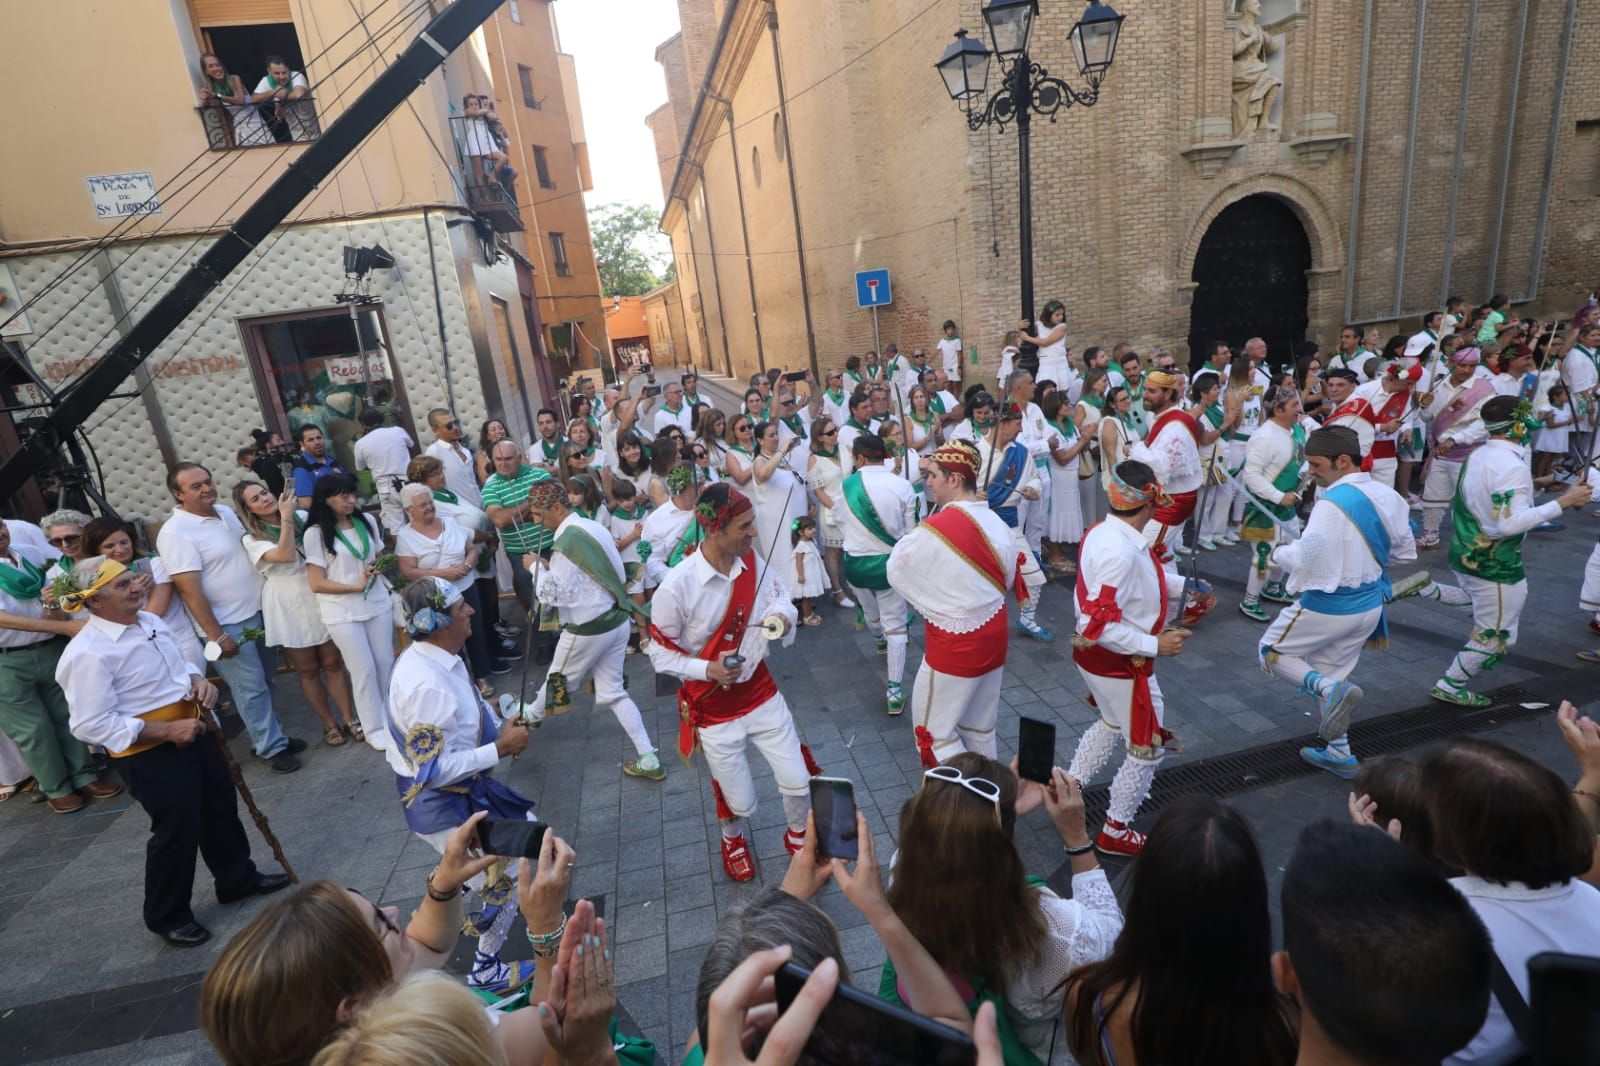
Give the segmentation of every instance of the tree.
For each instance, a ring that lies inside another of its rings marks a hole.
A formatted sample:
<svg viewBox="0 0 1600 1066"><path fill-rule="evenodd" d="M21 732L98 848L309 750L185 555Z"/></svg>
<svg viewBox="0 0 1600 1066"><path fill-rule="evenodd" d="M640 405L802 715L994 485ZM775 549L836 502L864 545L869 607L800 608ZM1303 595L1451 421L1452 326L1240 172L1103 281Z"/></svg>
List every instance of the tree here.
<svg viewBox="0 0 1600 1066"><path fill-rule="evenodd" d="M670 276L672 272L671 256L662 248L666 238L659 232L659 213L647 204L612 203L598 206L589 212L590 229L602 291L605 297L642 295L663 284L663 270Z"/></svg>

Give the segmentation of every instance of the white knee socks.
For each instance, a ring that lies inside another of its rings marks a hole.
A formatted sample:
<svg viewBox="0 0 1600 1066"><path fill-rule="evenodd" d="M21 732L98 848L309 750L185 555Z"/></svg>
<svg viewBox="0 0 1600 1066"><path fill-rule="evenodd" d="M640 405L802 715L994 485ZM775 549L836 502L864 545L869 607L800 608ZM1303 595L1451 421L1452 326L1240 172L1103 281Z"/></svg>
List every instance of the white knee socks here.
<svg viewBox="0 0 1600 1066"><path fill-rule="evenodd" d="M1126 826L1133 821L1138 809L1148 794L1161 758L1159 754L1154 760L1138 758L1130 753L1123 762L1112 782L1106 819Z"/></svg>
<svg viewBox="0 0 1600 1066"><path fill-rule="evenodd" d="M1067 773L1081 783L1086 783L1103 768L1112 753L1119 734L1098 718L1080 738Z"/></svg>
<svg viewBox="0 0 1600 1066"><path fill-rule="evenodd" d="M887 681L891 684L901 684L906 663L908 646L908 636L904 631L887 633L886 637L887 645Z"/></svg>
<svg viewBox="0 0 1600 1066"><path fill-rule="evenodd" d="M810 809L809 796L792 796L785 793L782 798L788 828L797 834L805 833L807 817Z"/></svg>
<svg viewBox="0 0 1600 1066"><path fill-rule="evenodd" d="M627 734L635 747L637 755L644 755L654 750L654 745L644 724L638 707L630 697L625 696L611 703L611 709L619 724Z"/></svg>

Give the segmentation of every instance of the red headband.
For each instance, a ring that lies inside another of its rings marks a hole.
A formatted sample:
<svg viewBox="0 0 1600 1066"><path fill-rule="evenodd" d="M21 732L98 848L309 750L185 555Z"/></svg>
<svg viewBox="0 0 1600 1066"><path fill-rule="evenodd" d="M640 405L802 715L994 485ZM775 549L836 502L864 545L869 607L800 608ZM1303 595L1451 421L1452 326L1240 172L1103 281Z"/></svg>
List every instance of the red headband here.
<svg viewBox="0 0 1600 1066"><path fill-rule="evenodd" d="M717 508L708 500L703 497L696 507L696 519L701 527L708 533L714 533L724 528L740 515L751 510L753 506L751 500L737 489L730 487L728 493L728 501L722 508Z"/></svg>
<svg viewBox="0 0 1600 1066"><path fill-rule="evenodd" d="M946 471L976 482L980 472L980 464L979 455L975 447L965 441L957 440L946 443L934 451L930 458L935 465Z"/></svg>

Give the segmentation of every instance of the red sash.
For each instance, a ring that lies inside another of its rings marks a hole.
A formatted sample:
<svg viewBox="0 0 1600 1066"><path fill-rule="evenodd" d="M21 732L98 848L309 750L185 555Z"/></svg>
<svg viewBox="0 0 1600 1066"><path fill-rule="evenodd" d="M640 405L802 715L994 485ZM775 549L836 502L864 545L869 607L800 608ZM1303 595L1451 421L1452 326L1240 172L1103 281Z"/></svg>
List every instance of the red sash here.
<svg viewBox="0 0 1600 1066"><path fill-rule="evenodd" d="M925 658L930 668L944 674L960 677L978 677L1004 666L1008 642L1008 616L1003 607L985 624L970 632L958 634L943 630L930 621L925 625Z"/></svg>
<svg viewBox="0 0 1600 1066"><path fill-rule="evenodd" d="M996 549L974 519L960 507L946 507L927 518L923 524L954 552L986 578L1004 596L1007 590L1003 565ZM1020 602L1027 599L1026 586L1022 576L1022 557L1019 553L1014 573L1014 591Z"/></svg>
<svg viewBox="0 0 1600 1066"><path fill-rule="evenodd" d="M1174 527L1186 520L1195 511L1199 490L1181 493L1168 492L1171 502L1170 506L1156 508L1153 513L1154 520L1167 527ZM1160 536L1165 537L1165 529Z"/></svg>
<svg viewBox="0 0 1600 1066"><path fill-rule="evenodd" d="M737 719L777 694L777 689L764 660L749 680L726 686L712 680L683 680L679 690L680 729L678 739L678 752L685 760L691 757L697 744L696 732L698 728ZM757 591L754 553L743 556L743 570L734 580L729 602L720 624L697 656L666 636L654 623L650 627L651 639L674 651L717 663L726 655L737 652L750 619Z"/></svg>
<svg viewBox="0 0 1600 1066"><path fill-rule="evenodd" d="M1371 416L1371 407L1364 398L1351 398L1334 410L1325 420L1324 425L1331 425L1341 418L1352 416L1356 416L1375 424L1374 420Z"/></svg>
<svg viewBox="0 0 1600 1066"><path fill-rule="evenodd" d="M1080 635L1087 643L1074 642L1073 657L1075 663L1087 673L1106 678L1133 680L1132 704L1127 742L1129 749L1157 747L1156 738L1164 742L1173 735L1157 722L1149 687L1154 665L1154 658L1116 653L1096 643L1107 624L1122 621L1122 610L1116 599L1116 587L1102 584L1099 597L1089 601L1081 565L1075 586L1080 615L1087 615L1091 620ZM1160 592L1160 610L1150 634L1157 635L1164 628L1168 605L1168 592L1163 569L1156 551L1152 548Z"/></svg>
<svg viewBox="0 0 1600 1066"><path fill-rule="evenodd" d="M1161 414L1152 424L1147 438L1153 442L1160 434L1163 428L1174 421L1180 422L1199 446L1200 431L1196 420L1188 413L1174 406Z"/></svg>

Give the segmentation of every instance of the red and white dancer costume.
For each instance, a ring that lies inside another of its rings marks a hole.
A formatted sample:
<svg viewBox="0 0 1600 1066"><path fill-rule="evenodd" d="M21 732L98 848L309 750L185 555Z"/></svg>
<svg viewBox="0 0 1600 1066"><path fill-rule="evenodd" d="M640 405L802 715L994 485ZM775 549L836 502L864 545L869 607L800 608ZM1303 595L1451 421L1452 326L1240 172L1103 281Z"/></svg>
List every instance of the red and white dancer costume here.
<svg viewBox="0 0 1600 1066"><path fill-rule="evenodd" d="M1399 423L1403 421L1411 404L1411 388L1423 372L1419 364L1405 369L1399 363L1391 364L1382 376L1357 387L1346 401L1330 414L1324 424L1348 426L1356 431L1361 440L1364 458L1363 467L1375 481L1393 488L1398 460L1396 443ZM1384 431L1386 424L1395 427Z"/></svg>
<svg viewBox="0 0 1600 1066"><path fill-rule="evenodd" d="M652 600L649 655L655 671L683 679L678 695L680 722L678 752L687 762L696 747L703 750L713 778L718 817L722 822L724 866L735 881L754 878L754 865L744 833L744 821L754 810L758 801L746 750L752 743L768 761L783 797L787 827L784 846L792 853L802 848L809 803L809 779L817 770L802 745L794 720L766 665L769 640L761 625L767 619L782 619L784 644L792 643L797 612L777 568L763 567L758 575L756 554L748 552L723 575L708 561L702 549L669 570ZM710 516L697 509L696 517L709 536L752 508L749 499L730 489L728 504ZM736 653L745 659L734 682L725 686L709 678L708 666Z"/></svg>
<svg viewBox="0 0 1600 1066"><path fill-rule="evenodd" d="M1434 383L1430 390L1431 402L1419 410L1428 430L1429 454L1423 477L1423 537L1418 547L1436 547L1442 520L1453 500L1461 463L1489 437L1480 416L1483 403L1497 394L1490 379L1477 373L1482 354L1476 347L1463 347L1449 357L1450 373Z"/></svg>
<svg viewBox="0 0 1600 1066"><path fill-rule="evenodd" d="M1158 508L1144 531L1145 538L1163 560L1171 558L1173 545L1181 545L1184 526L1195 509L1203 476L1198 447L1200 429L1193 416L1175 403L1155 417L1144 440L1133 446L1129 457L1149 464L1166 491L1170 504ZM1182 388L1182 377L1156 370L1146 374L1145 384L1176 391Z"/></svg>
<svg viewBox="0 0 1600 1066"><path fill-rule="evenodd" d="M1112 783L1105 825L1096 843L1101 849L1133 854L1142 846L1143 836L1129 827L1149 790L1171 734L1164 726L1164 702L1154 672L1159 636L1179 606L1178 575L1167 573L1140 529L1114 514L1089 531L1081 545L1076 590L1078 609L1073 657L1099 715L1079 741L1067 773L1079 781L1089 781L1109 760L1120 734L1128 752ZM1153 499L1158 507L1167 505L1159 483L1141 491L1113 478L1109 493L1112 510L1132 510Z"/></svg>
<svg viewBox="0 0 1600 1066"><path fill-rule="evenodd" d="M926 619L925 656L913 683L912 698L916 742L924 767L931 767L967 749L994 758L996 751L995 728L1008 641L1006 591L1015 589L1021 599L1019 555L1011 529L980 498L948 502L900 539L887 562L889 583ZM938 467L974 482L978 476L978 451L962 440L939 447L930 458Z"/></svg>

